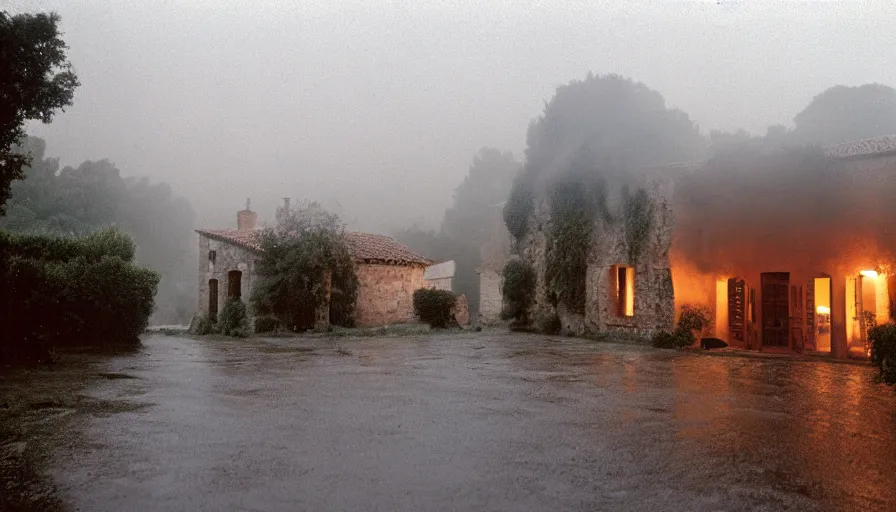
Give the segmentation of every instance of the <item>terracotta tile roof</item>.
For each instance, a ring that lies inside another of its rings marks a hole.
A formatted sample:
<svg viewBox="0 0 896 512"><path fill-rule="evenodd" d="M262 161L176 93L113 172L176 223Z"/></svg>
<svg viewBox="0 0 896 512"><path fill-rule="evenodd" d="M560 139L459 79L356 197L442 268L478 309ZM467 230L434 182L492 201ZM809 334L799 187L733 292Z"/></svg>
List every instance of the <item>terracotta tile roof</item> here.
<svg viewBox="0 0 896 512"><path fill-rule="evenodd" d="M368 233L348 232L345 237L350 251L355 260L361 262L380 262L404 265L430 265L432 261L420 255L404 245L390 237ZM259 230L243 230L231 229L207 230L195 230L200 234L213 239L229 243L255 251L261 250L258 240Z"/></svg>
<svg viewBox="0 0 896 512"><path fill-rule="evenodd" d="M830 157L835 158L853 158L866 157L890 153L896 153L896 135L889 135L880 137L858 140L825 147L825 154Z"/></svg>

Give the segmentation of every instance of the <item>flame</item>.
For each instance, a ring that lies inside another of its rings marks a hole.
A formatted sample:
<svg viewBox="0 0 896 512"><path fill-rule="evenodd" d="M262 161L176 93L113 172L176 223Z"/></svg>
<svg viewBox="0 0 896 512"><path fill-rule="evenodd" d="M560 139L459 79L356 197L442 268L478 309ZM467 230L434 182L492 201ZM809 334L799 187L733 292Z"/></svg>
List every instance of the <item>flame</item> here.
<svg viewBox="0 0 896 512"><path fill-rule="evenodd" d="M820 314L830 314L830 308L826 306L820 305L816 308L817 313Z"/></svg>
<svg viewBox="0 0 896 512"><path fill-rule="evenodd" d="M860 271L860 276L871 278L873 279L878 277L878 275L877 271L873 270L864 270Z"/></svg>

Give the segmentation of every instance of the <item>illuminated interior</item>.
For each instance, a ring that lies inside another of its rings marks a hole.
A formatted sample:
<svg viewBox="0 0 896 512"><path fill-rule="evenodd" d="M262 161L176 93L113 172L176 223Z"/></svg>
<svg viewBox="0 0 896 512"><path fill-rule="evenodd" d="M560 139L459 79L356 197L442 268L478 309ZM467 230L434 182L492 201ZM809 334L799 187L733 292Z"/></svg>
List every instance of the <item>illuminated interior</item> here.
<svg viewBox="0 0 896 512"><path fill-rule="evenodd" d="M618 316L629 317L634 316L634 301L635 279L635 268L627 266L617 266L616 293L616 298L618 310L617 311Z"/></svg>
<svg viewBox="0 0 896 512"><path fill-rule="evenodd" d="M728 279L720 279L716 281L716 287L715 322L715 335L716 337L730 342L729 337L729 303Z"/></svg>
<svg viewBox="0 0 896 512"><path fill-rule="evenodd" d="M814 279L815 322L814 323L815 350L822 352L831 352L831 278L825 277Z"/></svg>

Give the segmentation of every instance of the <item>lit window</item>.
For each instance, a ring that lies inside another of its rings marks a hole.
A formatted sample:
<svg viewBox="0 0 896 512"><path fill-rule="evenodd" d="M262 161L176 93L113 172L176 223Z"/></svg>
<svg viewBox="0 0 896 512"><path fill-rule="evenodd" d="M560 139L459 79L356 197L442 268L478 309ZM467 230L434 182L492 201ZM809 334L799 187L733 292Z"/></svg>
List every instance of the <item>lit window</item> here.
<svg viewBox="0 0 896 512"><path fill-rule="evenodd" d="M635 267L618 265L611 268L611 292L615 307L615 312L618 317L634 317Z"/></svg>

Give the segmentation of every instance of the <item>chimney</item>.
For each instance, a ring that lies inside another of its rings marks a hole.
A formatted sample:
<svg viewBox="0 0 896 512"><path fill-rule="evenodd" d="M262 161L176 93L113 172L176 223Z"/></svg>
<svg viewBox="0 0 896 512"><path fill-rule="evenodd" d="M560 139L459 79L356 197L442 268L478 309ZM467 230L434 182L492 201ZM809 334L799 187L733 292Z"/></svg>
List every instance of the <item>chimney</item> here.
<svg viewBox="0 0 896 512"><path fill-rule="evenodd" d="M237 230L251 230L255 228L257 217L257 213L250 210L250 200L247 198L245 210L239 211L237 214Z"/></svg>

